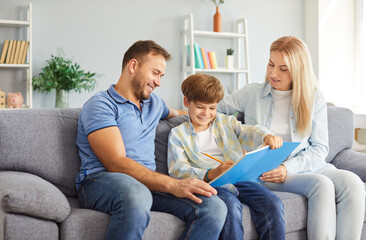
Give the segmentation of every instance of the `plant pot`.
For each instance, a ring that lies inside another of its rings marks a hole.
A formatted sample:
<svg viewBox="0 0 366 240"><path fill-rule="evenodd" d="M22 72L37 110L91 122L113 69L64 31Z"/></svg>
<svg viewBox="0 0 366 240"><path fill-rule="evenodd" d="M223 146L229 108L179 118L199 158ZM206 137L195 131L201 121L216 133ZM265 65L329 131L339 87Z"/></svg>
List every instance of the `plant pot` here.
<svg viewBox="0 0 366 240"><path fill-rule="evenodd" d="M232 69L234 65L234 60L233 55L227 55L225 61L226 70L227 69Z"/></svg>
<svg viewBox="0 0 366 240"><path fill-rule="evenodd" d="M66 90L62 89L57 89L56 92L56 100L55 107L58 108L68 108L69 106L69 94Z"/></svg>
<svg viewBox="0 0 366 240"><path fill-rule="evenodd" d="M214 16L214 32L221 32L221 14L219 13L219 9L220 8L216 7L216 12Z"/></svg>

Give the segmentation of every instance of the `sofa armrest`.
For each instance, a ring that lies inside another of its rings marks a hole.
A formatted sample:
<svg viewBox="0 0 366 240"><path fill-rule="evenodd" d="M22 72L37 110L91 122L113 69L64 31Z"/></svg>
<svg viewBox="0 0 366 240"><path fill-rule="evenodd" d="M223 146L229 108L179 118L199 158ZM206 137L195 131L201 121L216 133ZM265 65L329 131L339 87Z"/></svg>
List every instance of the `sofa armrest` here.
<svg viewBox="0 0 366 240"><path fill-rule="evenodd" d="M56 187L38 176L28 173L12 171L0 171L0 197L2 210L6 212L26 215L34 217L58 222L62 222L70 213L70 206L64 194Z"/></svg>
<svg viewBox="0 0 366 240"><path fill-rule="evenodd" d="M366 182L366 153L362 153L349 149L344 149L346 150L342 150L338 155L337 153L336 157L330 162L339 169L348 170L355 173L356 174L361 178L363 182Z"/></svg>

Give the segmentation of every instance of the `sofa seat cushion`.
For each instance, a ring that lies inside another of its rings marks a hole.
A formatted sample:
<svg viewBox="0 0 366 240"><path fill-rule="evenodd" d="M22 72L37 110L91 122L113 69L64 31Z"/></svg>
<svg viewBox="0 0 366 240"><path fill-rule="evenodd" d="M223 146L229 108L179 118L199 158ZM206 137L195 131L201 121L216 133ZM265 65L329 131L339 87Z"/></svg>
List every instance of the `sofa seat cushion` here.
<svg viewBox="0 0 366 240"><path fill-rule="evenodd" d="M60 225L60 239L105 239L105 237L110 219L110 215L108 214L88 209L83 209L79 207L79 203L77 198L68 198L71 208L71 213ZM186 224L177 217L170 214L152 211L151 214L151 219L147 228L144 233L143 240L177 239L179 239L185 228Z"/></svg>
<svg viewBox="0 0 366 240"><path fill-rule="evenodd" d="M71 213L60 226L60 235L62 239L103 239L106 233L110 217L108 214L88 209L81 209L77 198L68 198L71 208ZM306 235L307 215L307 200L304 196L297 194L285 192L279 192L275 191L274 193L280 197L284 205L285 213L286 240L289 233L298 233L301 235ZM179 239L185 228L185 223L175 216L170 214L152 211L151 214L151 219L142 239ZM243 205L243 216L242 221L244 229L244 239L258 239L254 224L251 218L250 210L247 205Z"/></svg>
<svg viewBox="0 0 366 240"><path fill-rule="evenodd" d="M64 194L52 184L37 176L29 173L8 171L0 171L0 195L2 206L2 210L9 213L14 213L32 216L38 218L59 222L61 222L70 214L70 206Z"/></svg>

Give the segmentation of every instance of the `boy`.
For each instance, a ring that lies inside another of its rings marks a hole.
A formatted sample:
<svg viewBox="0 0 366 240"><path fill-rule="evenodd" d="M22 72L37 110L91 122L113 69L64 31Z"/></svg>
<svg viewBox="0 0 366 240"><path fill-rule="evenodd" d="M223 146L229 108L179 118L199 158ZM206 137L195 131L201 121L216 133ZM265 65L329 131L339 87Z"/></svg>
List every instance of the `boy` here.
<svg viewBox="0 0 366 240"><path fill-rule="evenodd" d="M189 77L183 82L181 87L184 97L184 104L188 109L189 121L182 124L172 129L170 133L168 147L168 165L169 173L172 177L180 179L191 177L201 179L207 183L216 177L243 157L243 152L253 150L263 144L268 145L273 149L282 147L282 138L270 134L266 128L258 126L243 125L233 116L229 116L215 112L218 102L223 98L224 92L223 87L219 80L213 76L202 74L196 74ZM220 235L220 239L243 239L244 233L242 222L242 203L248 205L260 239L285 239L283 204L278 197L265 187L255 182L247 181L215 188L219 197L226 203L228 210L226 221ZM222 161L222 163L207 157L204 153Z"/></svg>

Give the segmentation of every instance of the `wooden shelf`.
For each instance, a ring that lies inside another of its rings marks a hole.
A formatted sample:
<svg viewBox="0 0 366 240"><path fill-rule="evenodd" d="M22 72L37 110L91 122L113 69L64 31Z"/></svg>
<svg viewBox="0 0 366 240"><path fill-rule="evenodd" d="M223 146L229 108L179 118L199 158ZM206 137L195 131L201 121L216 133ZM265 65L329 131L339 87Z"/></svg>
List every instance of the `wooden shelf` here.
<svg viewBox="0 0 366 240"><path fill-rule="evenodd" d="M0 64L0 68L29 68L30 66L30 64Z"/></svg>
<svg viewBox="0 0 366 240"><path fill-rule="evenodd" d="M235 21L236 32L219 32L196 30L194 29L193 14L188 14L183 17L182 44L182 59L183 79L186 79L190 75L200 72L201 73L222 74L233 74L234 85L232 84L234 90L238 89L244 85L243 78L238 75L246 74L245 83L247 85L250 81L249 61L248 46L248 37L247 32L246 19L242 18ZM213 40L211 41L217 41L217 39L233 39L235 64L233 69L227 69L219 66L217 69L196 69L194 50L193 47L189 49L190 53L187 53L187 45L193 46L197 42L197 38L208 38Z"/></svg>
<svg viewBox="0 0 366 240"><path fill-rule="evenodd" d="M9 20L0 20L0 26L11 27L23 27L30 26L31 23L29 21L25 21Z"/></svg>
<svg viewBox="0 0 366 240"><path fill-rule="evenodd" d="M246 34L239 33L223 32L202 31L200 31L194 30L193 33L196 36L203 37L220 38L245 38L246 36ZM184 33L185 34L189 34L190 32L189 30L185 30Z"/></svg>
<svg viewBox="0 0 366 240"><path fill-rule="evenodd" d="M227 74L236 73L248 73L248 70L246 69L228 69L224 68L210 69L199 69L195 68L195 72L199 72L216 73L229 73ZM192 70L191 69L190 67L186 67L185 70L186 71L188 72Z"/></svg>
<svg viewBox="0 0 366 240"><path fill-rule="evenodd" d="M30 2L28 6L28 11L27 20L23 21L24 20L8 20L0 19L0 27L11 27L13 28L18 27L22 27L26 29L26 39L20 39L25 40L29 42L28 51L27 53L26 64L0 64L0 70L5 69L21 69L22 71L26 71L26 94L24 97L24 106L21 108L32 108L33 93L32 78L32 5ZM2 81L11 81L11 79L7 80L8 79L0 79L0 86L2 83ZM19 92L19 90L15 89L11 89L10 92ZM5 36L3 39L7 39ZM2 53L2 47L0 50ZM16 39L10 39L13 40L18 40ZM8 107L4 109L9 109Z"/></svg>

